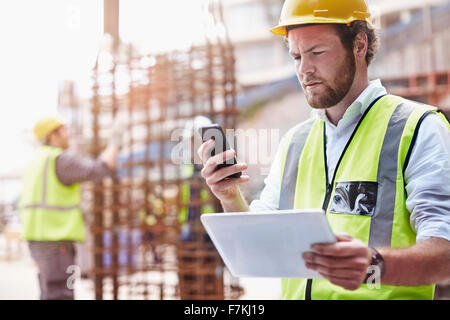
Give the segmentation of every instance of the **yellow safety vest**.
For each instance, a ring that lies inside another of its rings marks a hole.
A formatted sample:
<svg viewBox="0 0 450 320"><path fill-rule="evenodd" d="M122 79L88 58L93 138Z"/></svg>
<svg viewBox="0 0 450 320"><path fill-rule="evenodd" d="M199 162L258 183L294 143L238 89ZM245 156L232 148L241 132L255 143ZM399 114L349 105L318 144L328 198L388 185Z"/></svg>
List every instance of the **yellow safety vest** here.
<svg viewBox="0 0 450 320"><path fill-rule="evenodd" d="M188 221L189 211L189 205L191 201L191 184L189 181L185 181L180 184L180 204L181 206L179 210L178 219L181 226ZM200 197L202 204L200 210L200 214L209 213L214 213L216 210L210 202L211 201L209 193L207 189L203 188L200 191ZM191 178L194 174L194 164L185 164L182 168L182 177L185 179Z"/></svg>
<svg viewBox="0 0 450 320"><path fill-rule="evenodd" d="M46 146L41 146L35 153L32 162L25 170L22 178L23 182L23 190L19 205L23 230L22 237L27 240L40 241L58 241L65 240L84 241L84 228L83 216L80 209L81 197L81 188L79 182L68 186L64 185L57 179L55 168L55 158L64 151L62 149Z"/></svg>
<svg viewBox="0 0 450 320"><path fill-rule="evenodd" d="M406 196L404 174L412 147L421 122L428 113L437 112L436 108L416 103L396 96L388 95L378 98L368 107L347 144L339 160L333 177L327 177L326 142L326 127L324 121L319 119L311 119L291 129L282 140L281 147L283 151L279 209L289 209L324 208L330 225L334 233L346 233L373 247L407 248L415 244L416 235L410 224L410 213L406 207ZM365 282L358 290L350 291L335 285L324 279L282 279L282 299L433 299L435 289L435 285L419 286L397 286L381 284L381 288L370 288ZM446 124L450 127L442 114L438 113Z"/></svg>

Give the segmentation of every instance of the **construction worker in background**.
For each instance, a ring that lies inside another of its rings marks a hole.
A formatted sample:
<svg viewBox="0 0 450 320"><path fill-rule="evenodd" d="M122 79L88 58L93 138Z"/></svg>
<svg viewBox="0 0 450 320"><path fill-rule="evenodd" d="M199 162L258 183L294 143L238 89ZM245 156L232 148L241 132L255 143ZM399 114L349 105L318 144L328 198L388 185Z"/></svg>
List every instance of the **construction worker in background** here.
<svg viewBox="0 0 450 320"><path fill-rule="evenodd" d="M195 227L199 220L200 215L206 213L212 213L217 212L212 204L211 205L209 191L203 187L193 184L194 182L192 178L200 176L201 167L194 164L183 164L181 167L181 176L185 181L182 182L180 186L180 199L181 205L178 218L181 228L181 241L194 241L196 232Z"/></svg>
<svg viewBox="0 0 450 320"><path fill-rule="evenodd" d="M210 192L204 185L200 178L201 165L196 164L194 160L194 154L192 146L195 145L195 138L201 138L195 134L199 126L203 123L211 123L210 120L203 117L197 117L186 122L183 129L182 142L185 157L183 163L179 167L180 178L182 179L179 189L179 196L180 206L178 216L178 220L180 227L180 242L177 247L178 273L178 282L181 300L191 299L199 294L219 296L223 296L223 289L221 285L217 286L217 278L221 276L222 268L222 264L215 259L214 253L210 252L213 246L205 245L211 241L205 230L201 227L200 220L200 216L205 213L211 213L216 212L214 206L211 202ZM186 272L188 269L196 268L193 272Z"/></svg>
<svg viewBox="0 0 450 320"><path fill-rule="evenodd" d="M180 175L183 181L180 185L179 195L181 204L178 219L181 229L181 241L194 241L196 233L195 227L199 222L200 215L204 213L210 213L217 212L211 203L210 192L194 178L201 178L200 174L201 170L201 165L196 164L195 157L195 153L189 152L196 143L196 138L202 139L197 133L199 128L212 123L209 118L202 116L198 116L187 121L183 127L182 136L182 142L185 158L183 164L180 165ZM209 241L209 237L204 233L205 238Z"/></svg>
<svg viewBox="0 0 450 320"><path fill-rule="evenodd" d="M19 205L23 230L23 238L28 240L30 252L39 269L40 298L44 300L53 299L74 299L73 288L68 284L68 279L72 274L68 268L75 265L75 254L74 241L82 242L85 236L83 216L80 209L81 201L81 191L80 182L89 181L97 181L111 175L116 166L116 161L123 133L119 126L113 128L109 144L98 160L80 159L68 152L70 135L64 122L59 116L42 118L34 125L34 136L41 144L35 152L30 163L23 173L23 190Z"/></svg>
<svg viewBox="0 0 450 320"><path fill-rule="evenodd" d="M203 250L211 247L202 245L211 241L208 235L204 229L200 227L200 216L205 213L212 213L216 211L210 200L209 192L196 177L200 177L201 166L194 164L183 164L180 168L183 181L180 186L180 209L178 217L178 221L180 225L180 243L178 247L177 254L179 269L178 275L181 300L192 299L196 292L194 288L202 288L204 295L208 292L211 294L222 294L220 287L215 286L217 277L221 274L222 269L222 265L215 260L215 255ZM186 272L186 268L191 268L194 266L198 269L194 272ZM204 287L206 282L211 285L208 288Z"/></svg>
<svg viewBox="0 0 450 320"><path fill-rule="evenodd" d="M368 68L376 52L378 41L367 5L364 0L285 0L279 25L271 30L274 34L284 36L294 63L297 76L309 105L314 109L310 119L291 128L282 139L260 198L247 205L238 185L249 181L248 176L226 180L222 178L248 168L244 162L215 171L216 164L234 158L234 150L208 157L213 141L204 142L198 150L204 165L202 175L226 211L234 211L320 208L325 209L330 226L337 236L337 242L332 244L315 244L303 257L307 267L321 274L324 279L282 279L282 299L433 299L436 283L450 279L450 125L435 107L421 104L388 94L379 80L369 81Z"/></svg>

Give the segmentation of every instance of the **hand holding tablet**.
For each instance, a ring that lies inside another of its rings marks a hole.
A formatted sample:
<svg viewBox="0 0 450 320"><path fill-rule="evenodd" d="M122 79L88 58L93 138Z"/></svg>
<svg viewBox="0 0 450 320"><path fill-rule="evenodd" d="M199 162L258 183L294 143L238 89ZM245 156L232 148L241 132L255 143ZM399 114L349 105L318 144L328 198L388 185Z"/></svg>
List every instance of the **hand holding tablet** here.
<svg viewBox="0 0 450 320"><path fill-rule="evenodd" d="M287 278L323 278L319 273L306 267L301 254L310 251L311 244L320 243L333 243L337 240L329 225L323 210L309 209L307 210L284 210L273 212L246 212L205 214L201 216L201 221L229 270L235 277L264 277Z"/></svg>

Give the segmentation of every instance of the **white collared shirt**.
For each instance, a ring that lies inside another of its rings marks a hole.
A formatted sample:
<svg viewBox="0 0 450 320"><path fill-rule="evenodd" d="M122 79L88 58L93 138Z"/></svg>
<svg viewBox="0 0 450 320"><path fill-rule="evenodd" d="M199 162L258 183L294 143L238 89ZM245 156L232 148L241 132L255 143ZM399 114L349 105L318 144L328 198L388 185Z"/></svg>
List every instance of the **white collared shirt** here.
<svg viewBox="0 0 450 320"><path fill-rule="evenodd" d="M407 195L406 206L411 213L410 218L411 227L417 232L416 242L420 242L431 237L445 238L450 242L450 132L440 118L436 114L431 114L424 119L418 132L417 138L412 150L408 166L405 171L405 179ZM378 97L387 93L378 78L372 82L348 108L336 126L330 122L323 109L313 110L312 117L317 117L324 120L326 125L327 143L326 148L328 172L329 178L333 176L338 160L358 122L369 105ZM254 200L250 205L250 211L278 210L280 188L281 162L281 146L278 150L268 176L264 180L265 186L260 195L260 199Z"/></svg>

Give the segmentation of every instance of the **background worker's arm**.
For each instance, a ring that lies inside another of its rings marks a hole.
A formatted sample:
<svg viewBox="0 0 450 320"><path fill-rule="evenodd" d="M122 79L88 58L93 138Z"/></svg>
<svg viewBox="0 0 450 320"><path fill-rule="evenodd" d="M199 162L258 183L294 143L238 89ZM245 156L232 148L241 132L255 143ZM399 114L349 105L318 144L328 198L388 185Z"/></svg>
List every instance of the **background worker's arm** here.
<svg viewBox="0 0 450 320"><path fill-rule="evenodd" d="M102 153L99 158L102 161L112 170L115 170L117 166L117 159L120 149L121 148L116 145L111 145L111 144L107 146L107 147Z"/></svg>
<svg viewBox="0 0 450 320"><path fill-rule="evenodd" d="M108 176L111 176L116 168L118 155L122 142L122 138L124 130L124 123L123 119L117 117L113 124L109 140L108 145L97 160L80 159L75 156L65 152L58 156L56 159L55 167L57 176L60 182L66 185L70 185L74 183L89 181L99 181Z"/></svg>
<svg viewBox="0 0 450 320"><path fill-rule="evenodd" d="M249 181L249 176L241 175L242 177L222 180L232 174L245 170L248 166L244 163L238 163L234 165L215 170L217 165L231 159L235 156L235 151L231 149L209 158L209 151L214 145L214 140L209 140L202 144L198 150L198 154L202 160L204 167L201 172L202 176L213 193L220 201L225 212L236 212L249 211L249 207L240 190L239 184Z"/></svg>
<svg viewBox="0 0 450 320"><path fill-rule="evenodd" d="M110 136L107 147L102 153L99 158L101 160L108 165L111 170L115 170L117 166L117 160L118 154L122 145L122 141L125 128L125 122L121 116L121 118L117 117L114 122L112 127Z"/></svg>
<svg viewBox="0 0 450 320"><path fill-rule="evenodd" d="M98 160L81 159L74 155L68 152L64 152L56 158L55 169L58 180L63 184L68 186L74 183L89 181L99 181L108 176L112 175L115 168L115 164L117 156L118 148L113 146L114 147L108 147Z"/></svg>

